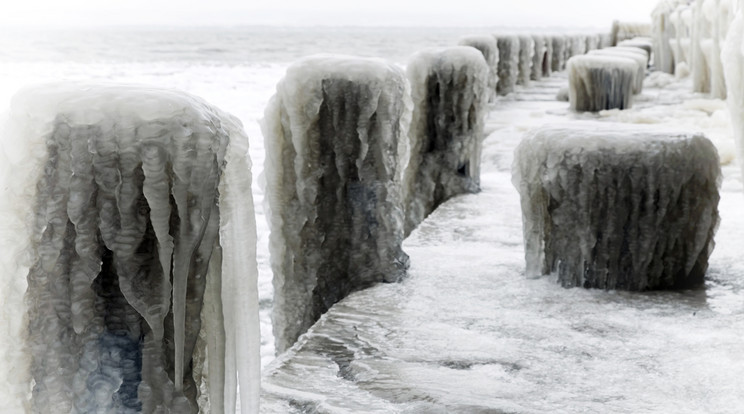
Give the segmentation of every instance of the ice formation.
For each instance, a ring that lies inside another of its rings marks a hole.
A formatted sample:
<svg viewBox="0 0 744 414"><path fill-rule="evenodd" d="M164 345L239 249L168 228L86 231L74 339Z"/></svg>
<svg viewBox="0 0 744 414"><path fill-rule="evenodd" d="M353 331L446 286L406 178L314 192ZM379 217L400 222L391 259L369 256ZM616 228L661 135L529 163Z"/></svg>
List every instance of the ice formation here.
<svg viewBox="0 0 744 414"><path fill-rule="evenodd" d="M520 49L520 42L519 37L512 35L496 35L497 45L499 53L498 70L499 81L497 87L497 91L498 95L506 95L514 91L516 85L519 77Z"/></svg>
<svg viewBox="0 0 744 414"><path fill-rule="evenodd" d="M654 56L654 65L656 69L671 74L675 73L675 59L673 47L670 43L671 40L676 39L675 27L672 23L671 15L682 0L662 0L657 4L652 13L652 32Z"/></svg>
<svg viewBox="0 0 744 414"><path fill-rule="evenodd" d="M489 102L495 102L497 85L499 80L498 66L499 60L499 51L497 45L496 40L493 36L485 35L478 36L468 36L461 39L459 43L461 45L473 47L479 50L482 54L489 68L488 84L489 94Z"/></svg>
<svg viewBox="0 0 744 414"><path fill-rule="evenodd" d="M552 49L551 66L552 72L558 72L564 70L566 67L566 58L565 56L567 44L567 37L560 35L555 35L551 37Z"/></svg>
<svg viewBox="0 0 744 414"><path fill-rule="evenodd" d="M412 57L407 67L414 107L410 133L410 157L404 185L406 197L406 234L410 233L425 217L444 201L459 194L479 191L480 175L480 158L485 118L487 111L487 83L488 69L482 56L476 50L466 47L452 47L448 48L423 50Z"/></svg>
<svg viewBox="0 0 744 414"><path fill-rule="evenodd" d="M2 203L4 262L2 317L4 331L15 339L5 344L2 386L16 396L15 401L3 401L3 408L13 411L54 412L235 412L237 387L243 412L257 412L260 368L255 248L256 234L251 193L251 176L248 143L239 120L196 98L180 92L128 85L84 84L45 84L23 90L14 97L2 131Z"/></svg>
<svg viewBox="0 0 744 414"><path fill-rule="evenodd" d="M534 276L557 272L559 282L566 287L580 286L607 289L639 290L692 287L702 283L714 243L713 238L719 222L718 206L721 175L717 151L710 141L702 135L671 132L652 128L640 129L620 124L584 123L571 125L552 125L529 132L515 151L513 183L521 194L527 275Z"/></svg>
<svg viewBox="0 0 744 414"><path fill-rule="evenodd" d="M539 80L543 77L550 77L552 70L552 42L550 36L534 35L533 39L535 43L535 50L533 58L533 63L531 76L531 80Z"/></svg>
<svg viewBox="0 0 744 414"><path fill-rule="evenodd" d="M626 58L634 61L636 65L636 72L634 77L633 90L634 95L642 92L648 59L645 53L639 53L644 51L640 49L637 51L620 47L613 47L604 49L592 51L589 55L602 56L610 56Z"/></svg>
<svg viewBox="0 0 744 414"><path fill-rule="evenodd" d="M595 35L588 35L586 38L586 51L588 52L600 48L601 36L602 35L597 34L593 34Z"/></svg>
<svg viewBox="0 0 744 414"><path fill-rule="evenodd" d="M710 66L707 58L712 58L712 22L704 18L702 10L703 6L703 0L695 0L692 5L694 18L691 45L691 60L690 64L692 75L693 92L697 92L706 93L710 92L711 82Z"/></svg>
<svg viewBox="0 0 744 414"><path fill-rule="evenodd" d="M632 39L620 41L617 46L626 47L632 47L641 49L645 51L648 56L651 56L653 49L653 45L651 40L647 38L638 37Z"/></svg>
<svg viewBox="0 0 744 414"><path fill-rule="evenodd" d="M739 163L744 173L744 47L744 9L739 8L731 24L723 47L722 56L723 67L725 75L725 79L728 95L726 100L730 115L733 132L733 136L737 147Z"/></svg>
<svg viewBox="0 0 744 414"><path fill-rule="evenodd" d="M638 64L630 58L615 56L608 56L592 54L572 57L568 62L569 96L572 109L579 112L588 111L594 112L609 109L628 109L631 105L631 100L638 73Z"/></svg>
<svg viewBox="0 0 744 414"><path fill-rule="evenodd" d="M519 35L519 69L518 84L523 85L528 85L529 83L532 71L533 59L535 52L535 42L531 35Z"/></svg>
<svg viewBox="0 0 744 414"><path fill-rule="evenodd" d="M638 37L651 37L652 32L652 28L651 24L643 22L623 22L615 20L613 23L611 31L611 37L612 41L611 46L615 46L621 41Z"/></svg>
<svg viewBox="0 0 744 414"><path fill-rule="evenodd" d="M568 50L568 58L578 55L584 55L587 51L586 47L587 43L586 36L582 35L573 35L568 38L570 38Z"/></svg>
<svg viewBox="0 0 744 414"><path fill-rule="evenodd" d="M303 59L290 66L267 107L262 125L266 151L265 169L267 213L270 226L270 248L274 290L273 325L277 351L281 353L289 347L332 305L350 293L378 282L394 282L403 278L409 259L401 248L404 229L404 218L401 182L408 159L407 133L411 115L410 87L402 70L381 60L342 56L318 55ZM482 96L485 101L487 69L481 54L473 48L461 47L482 63Z"/></svg>

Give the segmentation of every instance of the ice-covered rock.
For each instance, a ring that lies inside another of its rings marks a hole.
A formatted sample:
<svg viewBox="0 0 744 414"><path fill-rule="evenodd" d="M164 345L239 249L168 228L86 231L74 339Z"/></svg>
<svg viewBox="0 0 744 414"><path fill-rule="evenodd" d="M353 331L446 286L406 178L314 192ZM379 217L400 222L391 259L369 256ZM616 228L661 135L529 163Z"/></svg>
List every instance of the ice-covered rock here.
<svg viewBox="0 0 744 414"><path fill-rule="evenodd" d="M243 412L257 412L260 373L255 224L251 193L251 176L248 143L240 121L197 98L175 91L127 85L75 84L43 84L22 90L15 96L1 132L3 197L1 203L3 259L1 322L13 341L3 344L2 389L15 395L15 401L3 401L3 409L18 412L23 407L34 412L235 412L237 387Z"/></svg>
<svg viewBox="0 0 744 414"><path fill-rule="evenodd" d="M410 160L406 174L404 186L406 197L406 234L410 233L424 218L443 202L455 195L479 191L480 173L480 158L485 118L487 111L487 83L488 69L482 56L474 49L467 47L453 47L449 48L422 50L409 61L407 69L414 106L410 134Z"/></svg>
<svg viewBox="0 0 744 414"><path fill-rule="evenodd" d="M531 77L533 62L533 58L535 54L535 42L531 35L520 35L519 38L520 45L519 50L519 71L518 84L528 86Z"/></svg>
<svg viewBox="0 0 744 414"><path fill-rule="evenodd" d="M634 61L636 65L636 72L634 78L633 93L638 94L642 92L648 59L643 50L637 48L637 50L619 47L611 47L590 52L590 55L599 56L610 56L626 58Z"/></svg>
<svg viewBox="0 0 744 414"><path fill-rule="evenodd" d="M553 72L560 72L566 68L566 56L565 58L567 43L567 37L562 35L554 35L549 39L551 39L552 49L551 68Z"/></svg>
<svg viewBox="0 0 744 414"><path fill-rule="evenodd" d="M499 80L498 66L499 58L499 53L496 40L493 36L487 35L481 35L479 36L468 36L461 39L459 43L461 45L473 47L479 50L483 55L489 69L488 85L489 93L489 102L495 101L497 85Z"/></svg>
<svg viewBox="0 0 744 414"><path fill-rule="evenodd" d="M302 59L290 66L267 107L262 125L266 147L265 176L267 217L270 225L270 248L274 290L273 325L277 351L281 353L294 343L328 308L351 292L385 281L398 281L404 274L409 260L401 248L404 220L401 182L408 159L407 133L411 115L409 84L402 70L381 60L341 56L319 55ZM481 62L482 98L486 99L487 67L481 54L473 48L461 47Z"/></svg>
<svg viewBox="0 0 744 414"><path fill-rule="evenodd" d="M633 92L638 74L638 65L634 60L625 57L590 54L572 57L568 62L569 96L572 109L576 111L589 111L594 112L609 109L628 109L631 105Z"/></svg>
<svg viewBox="0 0 744 414"><path fill-rule="evenodd" d="M514 91L519 78L520 66L520 40L518 36L514 35L499 34L495 36L499 53L498 70L499 81L497 87L497 93L500 95L506 95Z"/></svg>
<svg viewBox="0 0 744 414"><path fill-rule="evenodd" d="M529 132L515 151L513 182L521 196L527 275L534 276L557 272L558 282L567 287L578 286L607 289L639 290L692 287L702 283L714 243L713 239L719 220L717 208L721 175L717 151L711 142L702 135L672 132L651 128L640 129L619 124L583 123L570 125L551 125Z"/></svg>

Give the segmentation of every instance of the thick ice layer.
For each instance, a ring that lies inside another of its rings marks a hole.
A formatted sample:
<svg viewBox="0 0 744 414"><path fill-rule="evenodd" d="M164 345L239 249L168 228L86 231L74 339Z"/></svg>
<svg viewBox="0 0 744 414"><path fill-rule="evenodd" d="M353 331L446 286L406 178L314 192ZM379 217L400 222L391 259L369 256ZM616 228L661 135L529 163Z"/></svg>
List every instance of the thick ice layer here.
<svg viewBox="0 0 744 414"><path fill-rule="evenodd" d="M518 36L512 35L495 35L496 40L499 53L498 70L499 81L497 87L497 91L498 95L506 95L514 91L519 78L520 66L520 41Z"/></svg>
<svg viewBox="0 0 744 414"><path fill-rule="evenodd" d="M408 160L407 134L411 113L409 85L402 70L381 60L342 56L320 55L303 59L291 65L266 110L263 125L266 153L265 169L267 212L271 230L270 247L274 289L273 325L277 351L281 353L295 342L328 308L351 292L385 281L398 281L404 274L409 261L402 249L404 217L401 190L402 174ZM485 101L487 68L481 54L473 48L461 47L482 63L482 94Z"/></svg>
<svg viewBox="0 0 744 414"><path fill-rule="evenodd" d="M533 60L530 78L532 80L539 80L543 77L549 77L551 73L552 43L550 37L539 35L533 35L534 47L534 51Z"/></svg>
<svg viewBox="0 0 744 414"><path fill-rule="evenodd" d="M566 66L566 57L565 57L567 45L567 37L562 35L555 35L551 36L552 52L551 64L551 68L553 72L558 72L564 70Z"/></svg>
<svg viewBox="0 0 744 414"><path fill-rule="evenodd" d="M487 35L482 35L478 36L468 36L461 39L459 43L460 45L473 47L479 50L482 54L489 68L488 84L489 94L489 102L495 101L496 95L497 85L499 81L498 65L499 61L499 52L496 40L493 36Z"/></svg>
<svg viewBox="0 0 744 414"><path fill-rule="evenodd" d="M520 45L519 50L519 71L518 84L523 85L529 85L530 77L532 72L533 58L535 54L535 42L531 35L520 35L519 38Z"/></svg>
<svg viewBox="0 0 744 414"><path fill-rule="evenodd" d="M702 284L714 243L713 238L719 222L718 207L721 173L717 151L710 141L702 135L677 133L648 128L642 129L616 124L589 123L582 125L563 125L547 126L530 132L514 152L513 183L521 194L527 275L534 276L557 272L559 282L566 287L580 286L607 289L638 290L693 287Z"/></svg>
<svg viewBox="0 0 744 414"><path fill-rule="evenodd" d="M610 56L604 56L592 54L572 57L568 62L569 96L572 109L579 112L588 111L594 112L609 109L628 109L631 105L633 92L639 67L636 62L630 58Z"/></svg>
<svg viewBox="0 0 744 414"><path fill-rule="evenodd" d="M637 51L630 49L619 47L610 47L612 48L607 48L590 52L590 55L601 56L606 56L627 58L633 60L636 65L636 70L634 78L633 91L634 94L640 94L643 88L643 84L645 77L648 59L643 50L639 49Z"/></svg>
<svg viewBox="0 0 744 414"><path fill-rule="evenodd" d="M424 50L414 55L408 64L407 71L410 82L414 106L410 135L411 139L411 156L404 185L406 196L406 234L410 233L422 220L443 202L455 195L479 191L481 142L483 138L484 119L487 113L487 84L488 68L482 56L476 50L466 47L449 48Z"/></svg>
<svg viewBox="0 0 744 414"><path fill-rule="evenodd" d="M1 319L18 338L26 338L20 349L3 349L6 360L20 357L31 364L4 370L4 384L11 383L18 399L2 406L7 409L25 404L29 368L34 384L29 408L35 412L161 412L234 411L236 390L240 385L243 412L255 412L258 406L259 344L255 249L256 239L252 205L247 140L239 121L198 99L176 91L124 85L46 84L24 90L14 97L3 133L3 188L9 188L1 206L4 222L12 224L13 233L3 233L4 245L15 243L2 283L18 296L6 298ZM27 280L25 317L21 300L25 284L20 280Z"/></svg>

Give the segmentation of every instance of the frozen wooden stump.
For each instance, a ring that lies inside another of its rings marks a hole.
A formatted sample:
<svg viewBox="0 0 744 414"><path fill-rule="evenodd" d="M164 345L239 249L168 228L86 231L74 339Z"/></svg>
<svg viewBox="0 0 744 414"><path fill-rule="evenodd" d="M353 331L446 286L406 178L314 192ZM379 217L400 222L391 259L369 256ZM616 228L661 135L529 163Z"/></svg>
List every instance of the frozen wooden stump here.
<svg viewBox="0 0 744 414"><path fill-rule="evenodd" d="M520 41L518 36L512 35L496 35L497 45L499 53L498 70L499 81L497 87L497 91L498 95L506 95L514 91L519 78L520 50Z"/></svg>
<svg viewBox="0 0 744 414"><path fill-rule="evenodd" d="M569 91L570 104L572 109L580 112L589 111L593 112L610 109L626 109L630 107L638 70L637 63L630 59L621 57L590 55L582 55L571 58L568 63Z"/></svg>
<svg viewBox="0 0 744 414"><path fill-rule="evenodd" d="M552 51L552 44L549 37L538 35L533 35L534 47L534 51L530 79L533 80L539 80L543 77L549 77L551 74L551 63L550 63Z"/></svg>
<svg viewBox="0 0 744 414"><path fill-rule="evenodd" d="M713 238L719 222L718 206L721 175L717 151L710 141L702 135L669 132L651 128L640 129L617 124L587 122L580 125L561 125L547 126L527 134L516 150L511 179L521 195L527 274L533 276L555 273L562 286L641 291L651 289L677 289L693 287L702 283L714 244Z"/></svg>
<svg viewBox="0 0 744 414"><path fill-rule="evenodd" d="M277 350L280 354L289 347L334 304L352 292L380 282L395 282L402 278L408 265L408 257L402 250L404 217L401 190L402 173L408 160L407 133L411 115L409 84L402 70L381 60L342 56L320 55L303 59L291 65L266 110L263 125L266 153L265 167L267 212L271 229L270 248L274 290L273 324ZM462 47L478 57L483 66L481 93L485 96L486 68L484 59L476 49Z"/></svg>
<svg viewBox="0 0 744 414"><path fill-rule="evenodd" d="M410 81L414 106L410 135L411 139L411 156L406 173L404 188L406 195L406 234L412 230L439 205L455 195L479 191L480 177L480 157L482 145L484 121L487 113L487 80L488 68L480 53L470 47L452 47L440 49L430 49L419 52L410 60L407 69Z"/></svg>
<svg viewBox="0 0 744 414"><path fill-rule="evenodd" d="M553 35L551 39L552 48L551 65L552 72L560 72L566 68L566 61L567 37L563 35Z"/></svg>
<svg viewBox="0 0 744 414"><path fill-rule="evenodd" d="M20 369L4 370L10 377L1 379L28 383L18 402L31 390L31 412L235 412L238 385L244 413L257 410L260 372L255 225L251 192L251 176L248 143L240 121L197 98L177 91L130 85L75 83L54 83L27 88L14 97L8 121L2 131L3 172L0 177L5 192L0 207L4 230L15 213L19 224L31 219L12 234L12 243L25 251L3 264L4 295L12 285L21 291L4 302L2 324L24 314L21 299L25 289L26 329L15 339L24 338L18 361L28 360L29 378Z"/></svg>
<svg viewBox="0 0 744 414"><path fill-rule="evenodd" d="M488 76L489 102L495 101L498 81L499 82L498 66L499 60L499 51L496 40L493 36L487 35L482 35L480 36L469 36L462 38L459 42L460 45L473 47L479 50L482 54L488 66L489 72Z"/></svg>

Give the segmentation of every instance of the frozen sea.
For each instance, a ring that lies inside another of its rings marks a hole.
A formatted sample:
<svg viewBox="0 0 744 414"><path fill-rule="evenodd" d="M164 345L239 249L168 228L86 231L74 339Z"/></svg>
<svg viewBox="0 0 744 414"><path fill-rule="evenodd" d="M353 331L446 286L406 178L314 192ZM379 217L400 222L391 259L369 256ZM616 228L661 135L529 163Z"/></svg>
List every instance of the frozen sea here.
<svg viewBox="0 0 744 414"><path fill-rule="evenodd" d="M438 210L412 234L404 246L412 259L411 277L401 285L384 285L351 297L322 321L297 351L310 357L275 361L270 319L272 292L268 253L268 229L262 209L263 195L257 181L263 162L263 141L258 121L287 65L301 56L322 52L384 57L402 66L411 54L424 47L454 45L462 35L493 32L498 29L358 28L128 28L100 30L0 31L0 112L9 102L10 96L23 85L54 80L100 80L172 87L190 92L241 118L250 138L258 232L259 292L261 308L262 362L270 376L266 408L284 413L288 409L328 412L744 412L744 264L741 260L741 239L744 235L744 202L725 103L689 93L690 83L666 76L652 75L632 111L606 111L597 115L573 115L566 110L569 104L552 99L566 80L561 74L496 102L489 114L483 161L483 193L456 198ZM639 294L559 288L550 278L524 279L518 197L509 180L512 152L523 132L543 123L569 119L579 123L586 118L642 124L658 124L704 131L715 143L725 164L721 206L722 220L705 287L691 291ZM344 353L344 370L332 356L336 351ZM330 352L318 353L317 344L326 344Z"/></svg>

